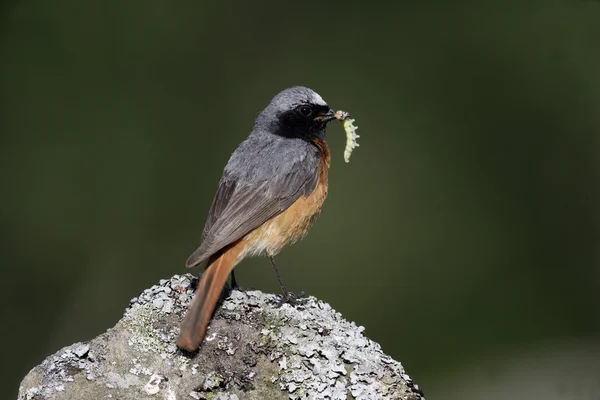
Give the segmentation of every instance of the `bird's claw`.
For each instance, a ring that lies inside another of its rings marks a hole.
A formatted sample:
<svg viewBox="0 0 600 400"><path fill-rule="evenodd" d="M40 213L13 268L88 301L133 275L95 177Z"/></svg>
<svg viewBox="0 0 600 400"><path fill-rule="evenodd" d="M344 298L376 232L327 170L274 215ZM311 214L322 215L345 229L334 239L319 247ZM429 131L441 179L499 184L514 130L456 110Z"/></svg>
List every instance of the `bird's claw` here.
<svg viewBox="0 0 600 400"><path fill-rule="evenodd" d="M249 287L237 285L236 286L232 288L232 290L241 291L239 292L244 292L256 290L255 288L250 286Z"/></svg>
<svg viewBox="0 0 600 400"><path fill-rule="evenodd" d="M285 303L289 304L293 306L300 305L306 302L305 293L304 291L296 294L291 292L287 292L283 294L276 295L279 299L276 305L277 308L281 307Z"/></svg>

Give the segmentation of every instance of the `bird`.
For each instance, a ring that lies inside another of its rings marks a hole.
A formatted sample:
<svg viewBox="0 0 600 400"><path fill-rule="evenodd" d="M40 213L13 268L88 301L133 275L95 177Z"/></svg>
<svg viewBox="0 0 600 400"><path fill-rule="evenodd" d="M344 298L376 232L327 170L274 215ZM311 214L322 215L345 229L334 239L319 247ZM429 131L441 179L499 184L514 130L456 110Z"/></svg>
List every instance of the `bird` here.
<svg viewBox="0 0 600 400"><path fill-rule="evenodd" d="M282 301L293 303L297 296L288 291L273 258L285 247L303 238L320 212L328 192L328 171L330 163L330 153L325 138L327 124L336 118L335 113L317 92L307 87L295 86L279 92L257 116L252 131L231 155L225 167L203 229L199 247L187 258L186 267L195 267L207 260L205 270L201 276L192 301L181 325L177 345L181 349L192 353L199 349L220 295L230 273L235 283L234 267L246 257L264 255L269 259L282 288Z"/></svg>

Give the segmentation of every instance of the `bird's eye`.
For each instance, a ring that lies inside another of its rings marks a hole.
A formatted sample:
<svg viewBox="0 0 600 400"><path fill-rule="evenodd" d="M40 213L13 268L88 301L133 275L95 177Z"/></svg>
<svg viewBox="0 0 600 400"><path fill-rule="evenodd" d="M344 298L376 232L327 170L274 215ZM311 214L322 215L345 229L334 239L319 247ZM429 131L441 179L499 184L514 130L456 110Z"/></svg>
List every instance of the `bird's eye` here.
<svg viewBox="0 0 600 400"><path fill-rule="evenodd" d="M304 105L305 106L301 106L299 109L300 114L306 117L307 117L311 115L312 111L311 107Z"/></svg>

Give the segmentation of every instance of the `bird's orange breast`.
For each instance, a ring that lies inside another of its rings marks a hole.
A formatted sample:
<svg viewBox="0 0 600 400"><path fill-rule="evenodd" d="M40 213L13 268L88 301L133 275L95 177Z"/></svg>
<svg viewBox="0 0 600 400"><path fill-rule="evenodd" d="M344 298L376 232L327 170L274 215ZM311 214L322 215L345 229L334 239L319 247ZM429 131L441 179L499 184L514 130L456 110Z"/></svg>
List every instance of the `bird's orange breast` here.
<svg viewBox="0 0 600 400"><path fill-rule="evenodd" d="M269 255L276 255L286 244L292 244L301 239L307 234L310 227L320 212L328 191L328 171L330 163L330 154L327 144L323 141L316 139L312 142L317 146L320 152L320 160L317 183L315 189L307 196L301 196L289 207L280 214L267 221L259 227L247 234L243 239L247 244L239 259L249 255L257 255L265 253Z"/></svg>

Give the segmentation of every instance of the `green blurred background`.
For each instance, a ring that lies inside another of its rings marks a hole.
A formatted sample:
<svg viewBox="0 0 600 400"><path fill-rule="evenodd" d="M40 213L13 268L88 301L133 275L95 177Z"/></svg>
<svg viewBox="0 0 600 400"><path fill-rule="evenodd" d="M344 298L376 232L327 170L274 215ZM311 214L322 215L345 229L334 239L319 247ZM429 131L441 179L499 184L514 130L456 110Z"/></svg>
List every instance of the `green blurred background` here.
<svg viewBox="0 0 600 400"><path fill-rule="evenodd" d="M303 290L324 300L359 325L392 356L401 361L429 399L594 398L600 391L600 312L598 290L600 282L600 3L593 1L402 1L383 3L361 1L297 2L267 1L88 1L12 0L0 5L0 220L2 354L1 398L15 398L20 379L35 365L63 346L92 338L116 323L131 298L160 279L186 272L184 261L197 243L221 172L230 154L252 129L254 118L276 92L291 85L306 85L318 91L332 107L350 111L359 123L360 145L348 165L343 162L344 133L339 123L329 127L328 139L332 152L329 199L310 235L278 256L283 275L292 291ZM280 289L266 259L247 260L237 268L240 283L275 293Z"/></svg>

